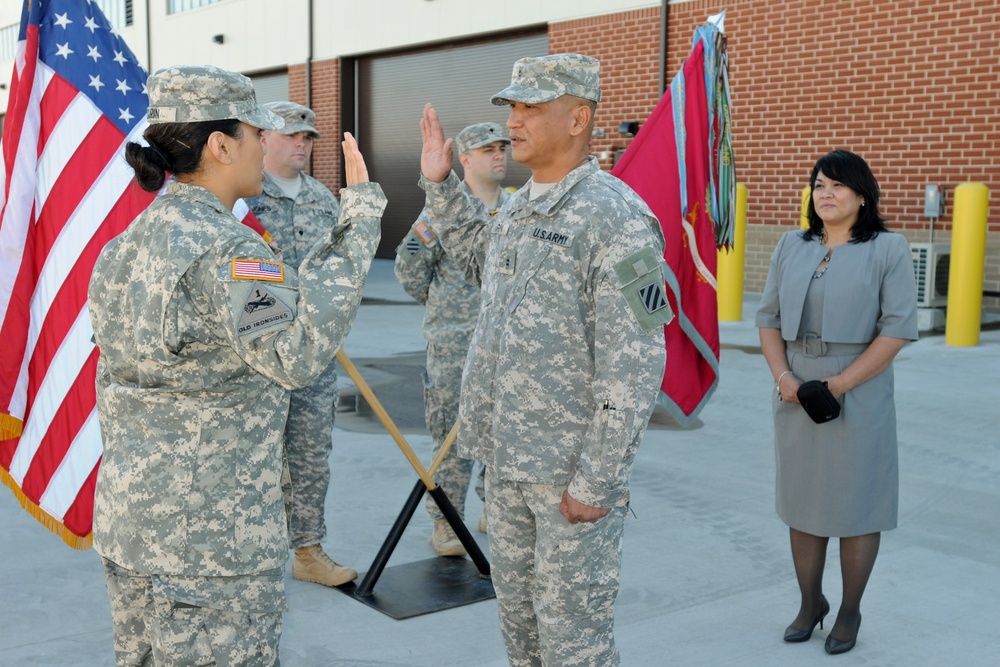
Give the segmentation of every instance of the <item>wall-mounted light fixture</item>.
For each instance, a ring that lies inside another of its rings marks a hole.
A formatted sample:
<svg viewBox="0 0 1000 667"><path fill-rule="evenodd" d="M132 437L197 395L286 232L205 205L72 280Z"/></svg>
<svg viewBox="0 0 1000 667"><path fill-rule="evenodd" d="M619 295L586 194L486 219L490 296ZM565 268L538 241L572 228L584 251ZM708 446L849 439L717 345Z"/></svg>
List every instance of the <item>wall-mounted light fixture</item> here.
<svg viewBox="0 0 1000 667"><path fill-rule="evenodd" d="M223 34L217 34L212 37L212 42L215 43L220 44L224 44L225 39Z"/></svg>
<svg viewBox="0 0 1000 667"><path fill-rule="evenodd" d="M638 121L626 121L619 124L618 129L619 134L626 137L633 137L639 132L639 125Z"/></svg>

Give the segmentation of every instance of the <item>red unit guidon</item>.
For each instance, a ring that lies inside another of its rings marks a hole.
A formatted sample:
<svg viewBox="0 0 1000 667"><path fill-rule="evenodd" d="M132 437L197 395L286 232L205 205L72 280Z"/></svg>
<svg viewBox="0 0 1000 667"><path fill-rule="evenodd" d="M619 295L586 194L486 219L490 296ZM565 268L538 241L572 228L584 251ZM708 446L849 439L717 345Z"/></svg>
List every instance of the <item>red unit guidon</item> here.
<svg viewBox="0 0 1000 667"><path fill-rule="evenodd" d="M257 260L243 259L232 259L232 265L231 274L234 279L262 280L266 281L283 282L284 278L284 267L280 263Z"/></svg>

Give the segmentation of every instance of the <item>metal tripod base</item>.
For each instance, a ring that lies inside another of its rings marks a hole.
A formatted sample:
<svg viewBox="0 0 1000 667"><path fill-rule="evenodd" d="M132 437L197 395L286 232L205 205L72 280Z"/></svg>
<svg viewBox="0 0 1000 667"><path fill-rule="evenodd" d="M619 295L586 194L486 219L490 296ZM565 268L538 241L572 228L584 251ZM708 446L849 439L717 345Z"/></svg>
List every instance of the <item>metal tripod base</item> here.
<svg viewBox="0 0 1000 667"><path fill-rule="evenodd" d="M400 620L495 598L495 592L490 578L482 576L474 563L463 557L437 557L386 568L378 580L378 588L367 595L358 595L354 582L335 589L395 619Z"/></svg>
<svg viewBox="0 0 1000 667"><path fill-rule="evenodd" d="M427 489L422 481L418 480L371 566L357 584L352 583L334 588L396 619L402 619L464 605L495 597L488 562L442 489L438 486L429 491L470 556L471 561L461 557L438 557L385 569L386 564ZM380 585L377 593L374 589L376 582Z"/></svg>

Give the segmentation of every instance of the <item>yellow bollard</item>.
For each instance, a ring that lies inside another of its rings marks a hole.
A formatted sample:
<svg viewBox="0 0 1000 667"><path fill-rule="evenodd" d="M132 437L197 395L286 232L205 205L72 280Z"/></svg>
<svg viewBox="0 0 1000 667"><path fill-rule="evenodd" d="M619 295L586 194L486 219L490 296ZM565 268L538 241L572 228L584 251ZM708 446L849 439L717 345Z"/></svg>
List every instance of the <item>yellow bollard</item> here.
<svg viewBox="0 0 1000 667"><path fill-rule="evenodd" d="M956 186L954 193L954 198L945 341L947 346L978 346L981 324L989 190L984 183L968 182Z"/></svg>
<svg viewBox="0 0 1000 667"><path fill-rule="evenodd" d="M810 229L810 224L808 214L808 206L812 195L811 186L805 186L802 191L801 196L800 225L800 229Z"/></svg>
<svg viewBox="0 0 1000 667"><path fill-rule="evenodd" d="M719 321L742 321L746 240L747 192L746 185L738 183L736 189L736 209L733 246L727 250L723 248L718 251L717 282L718 317Z"/></svg>

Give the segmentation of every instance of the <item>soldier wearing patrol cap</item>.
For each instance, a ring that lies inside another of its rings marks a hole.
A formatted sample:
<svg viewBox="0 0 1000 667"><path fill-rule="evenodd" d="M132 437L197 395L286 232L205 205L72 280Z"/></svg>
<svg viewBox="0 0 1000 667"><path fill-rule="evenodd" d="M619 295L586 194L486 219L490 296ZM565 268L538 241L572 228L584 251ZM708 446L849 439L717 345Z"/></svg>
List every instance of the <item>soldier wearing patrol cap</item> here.
<svg viewBox="0 0 1000 667"><path fill-rule="evenodd" d="M532 179L491 219L481 214L450 170L451 146L431 105L426 105L422 125L421 180L442 246L470 274L483 276L481 309L463 375L460 405L459 454L486 462L487 519L501 626L511 666L572 664L606 667L620 663L613 636L613 608L619 585L621 542L633 460L655 403L665 364L663 327L672 317L664 292L663 261L664 242L658 222L643 201L624 183L602 171L588 151L595 109L600 97L598 60L576 53L517 60L509 87L493 96L492 103L511 107L507 124L514 159L532 169Z"/></svg>
<svg viewBox="0 0 1000 667"><path fill-rule="evenodd" d="M284 439L290 483L287 505L290 547L295 553L291 569L293 578L337 587L357 578L357 570L333 561L320 546L326 535L325 504L330 478L329 460L331 452L335 410L338 394L336 366L332 364L313 384L292 392ZM262 138L265 148L263 192L246 203L269 233L285 264L297 269L317 241L323 238L338 222L339 206L333 195L322 183L303 172L309 165L314 139L321 137L315 126L315 114L311 109L290 101L271 102L263 106L285 120L283 128L264 131Z"/></svg>
<svg viewBox="0 0 1000 667"><path fill-rule="evenodd" d="M425 419L435 443L435 458L457 418L461 375L478 312L480 295L478 282L468 282L463 271L444 250L435 235L433 221L425 208L396 249L395 275L406 291L426 308L423 327L427 348L426 371L424 377ZM484 216L495 215L511 194L499 186L506 173L508 139L499 123L486 122L469 125L456 136L455 144L465 177L463 184ZM438 468L435 478L462 517L474 462L458 456L453 447ZM464 556L467 552L434 500L427 498L426 509L435 522L430 542L438 556ZM486 532L485 512L479 522L480 531ZM484 499L481 476L476 492Z"/></svg>
<svg viewBox="0 0 1000 667"><path fill-rule="evenodd" d="M129 142L125 155L143 189L158 191L169 171L175 179L141 216L104 248L95 266L89 290L89 309L98 348L97 405L105 448L96 488L94 546L103 559L113 619L117 665L182 664L276 665L284 604L283 570L288 542L281 487L282 443L290 390L310 383L325 370L352 325L376 246L385 198L377 184L368 183L364 162L351 135L344 138L347 183L341 219L312 249L302 271L283 264L260 237L231 214L236 199L260 194L263 152L259 131L281 129L283 119L258 106L249 78L209 66L167 68L149 76L148 147Z"/></svg>

